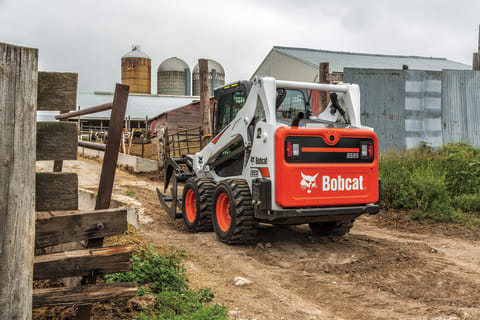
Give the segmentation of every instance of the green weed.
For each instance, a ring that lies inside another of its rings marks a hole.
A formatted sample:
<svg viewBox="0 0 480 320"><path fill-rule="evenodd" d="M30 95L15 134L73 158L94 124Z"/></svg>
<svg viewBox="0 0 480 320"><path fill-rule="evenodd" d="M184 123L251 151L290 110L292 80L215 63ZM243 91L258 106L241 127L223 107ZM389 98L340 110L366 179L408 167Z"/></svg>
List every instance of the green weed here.
<svg viewBox="0 0 480 320"><path fill-rule="evenodd" d="M172 249L162 253L157 252L150 247L133 256L133 268L130 272L105 275L104 278L107 283L120 282L137 282L139 289L137 295L152 294L156 299L155 307L151 309L141 311L137 316L137 319L144 320L166 319L171 320L183 319L200 320L208 319L221 320L227 319L226 308L213 302L214 294L207 288L196 290L189 288L188 281L185 269L181 263L184 253L180 251Z"/></svg>
<svg viewBox="0 0 480 320"><path fill-rule="evenodd" d="M382 182L382 206L386 208L401 209L410 209L412 218L427 218L439 221L450 221L456 223L480 224L478 216L480 209L480 150L463 144L450 144L442 148L435 150L427 146L422 147L417 150L401 152L393 151L382 154L380 159L379 172Z"/></svg>

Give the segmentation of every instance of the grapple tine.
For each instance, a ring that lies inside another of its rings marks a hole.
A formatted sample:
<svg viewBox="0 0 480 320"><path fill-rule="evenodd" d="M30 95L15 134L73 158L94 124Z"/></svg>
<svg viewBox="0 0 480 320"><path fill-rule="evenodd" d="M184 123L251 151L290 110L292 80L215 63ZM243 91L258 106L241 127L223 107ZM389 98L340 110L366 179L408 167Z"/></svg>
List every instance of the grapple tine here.
<svg viewBox="0 0 480 320"><path fill-rule="evenodd" d="M161 205L167 213L169 217L173 220L175 220L178 218L182 218L182 214L176 212L177 207L181 208L182 207L177 204L181 204L181 200L177 199L176 192L174 192L174 188L171 188L171 196L165 195L157 188L156 187L157 195L158 197ZM166 202L171 202L173 203L169 206Z"/></svg>

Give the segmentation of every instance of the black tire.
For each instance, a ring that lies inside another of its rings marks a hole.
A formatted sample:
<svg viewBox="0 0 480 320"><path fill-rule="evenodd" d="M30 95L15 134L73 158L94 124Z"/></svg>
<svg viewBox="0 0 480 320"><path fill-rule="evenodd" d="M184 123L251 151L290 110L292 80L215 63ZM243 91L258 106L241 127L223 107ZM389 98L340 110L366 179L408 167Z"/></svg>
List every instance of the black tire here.
<svg viewBox="0 0 480 320"><path fill-rule="evenodd" d="M310 223L309 225L312 231L315 235L322 236L326 236L339 237L343 236L348 233L353 226L355 219L350 220L336 221L326 222L314 223Z"/></svg>
<svg viewBox="0 0 480 320"><path fill-rule="evenodd" d="M253 243L256 239L258 225L258 221L255 219L250 190L246 181L229 179L219 183L216 188L214 193L213 200L212 220L214 229L220 241L229 244L246 244ZM229 210L227 210L230 218L229 228L225 228L225 224L221 227L222 222L218 223L222 218L221 211L217 212L217 202L224 197L222 194L225 194L229 201Z"/></svg>
<svg viewBox="0 0 480 320"><path fill-rule="evenodd" d="M183 189L182 206L182 216L189 232L204 232L213 231L211 218L212 206L212 198L215 187L215 183L207 179L203 179L196 177L187 180ZM186 206L188 207L187 198L187 193L190 189L193 193L195 198L195 214L193 219L190 214L190 220L187 215Z"/></svg>

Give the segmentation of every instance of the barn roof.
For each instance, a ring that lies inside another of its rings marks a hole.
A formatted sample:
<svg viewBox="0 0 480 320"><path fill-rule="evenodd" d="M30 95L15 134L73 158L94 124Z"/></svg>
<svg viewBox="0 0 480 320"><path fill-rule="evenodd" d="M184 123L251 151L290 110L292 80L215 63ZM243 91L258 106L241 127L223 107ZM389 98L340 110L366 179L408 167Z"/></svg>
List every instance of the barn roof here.
<svg viewBox="0 0 480 320"><path fill-rule="evenodd" d="M470 65L465 64L444 58L413 56L372 54L322 50L303 48L274 46L272 51L276 51L295 59L299 60L318 69L320 62L329 62L329 72L343 72L344 67L359 68L396 69L402 69L402 65L407 65L410 70L421 70L440 71L443 69L471 69Z"/></svg>
<svg viewBox="0 0 480 320"><path fill-rule="evenodd" d="M200 100L198 99L196 99L191 102L187 104L174 109L172 110L178 109L187 107L191 106L196 105L200 106ZM168 112L167 110L158 114L153 117L149 118L149 122L153 121L156 119L157 119L163 115ZM210 104L212 107L213 102L215 99L214 97L210 97ZM173 111L171 110L169 110L170 111ZM197 98L199 98L198 96ZM200 115L199 116L200 118Z"/></svg>
<svg viewBox="0 0 480 320"><path fill-rule="evenodd" d="M177 96L159 95L137 94L130 94L128 100L126 113L126 117L130 116L130 120L145 120L146 117L151 118L157 116L184 106L200 99L196 96ZM113 93L103 92L96 92L94 93L78 93L77 98L77 105L82 109L83 109L113 101ZM37 121L54 121L54 117L58 114L58 111L43 111L37 113ZM81 116L82 119L110 119L111 111L104 111L102 112Z"/></svg>

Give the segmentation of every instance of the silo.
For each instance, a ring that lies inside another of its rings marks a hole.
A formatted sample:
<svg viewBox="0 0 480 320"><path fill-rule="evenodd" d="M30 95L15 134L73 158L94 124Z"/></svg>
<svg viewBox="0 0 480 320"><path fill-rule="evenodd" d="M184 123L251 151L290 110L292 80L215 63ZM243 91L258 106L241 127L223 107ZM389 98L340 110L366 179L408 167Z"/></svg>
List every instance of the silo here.
<svg viewBox="0 0 480 320"><path fill-rule="evenodd" d="M190 69L187 63L181 59L176 57L172 57L163 61L159 66L157 72L157 94L178 95L191 95L191 76Z"/></svg>
<svg viewBox="0 0 480 320"><path fill-rule="evenodd" d="M151 61L150 57L141 51L140 45L133 45L131 51L123 56L121 60L122 76L122 84L130 85L130 93L142 93L151 94Z"/></svg>
<svg viewBox="0 0 480 320"><path fill-rule="evenodd" d="M217 62L208 58L208 67L209 71L208 78L208 85L211 97L213 93L214 88L222 86L225 84L225 72L222 66ZM197 63L193 70L193 95L196 96L200 95L200 80L199 67Z"/></svg>

